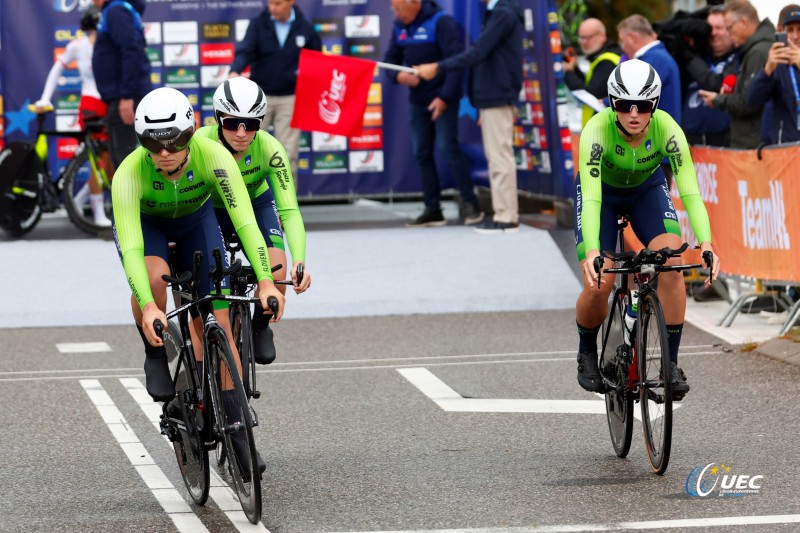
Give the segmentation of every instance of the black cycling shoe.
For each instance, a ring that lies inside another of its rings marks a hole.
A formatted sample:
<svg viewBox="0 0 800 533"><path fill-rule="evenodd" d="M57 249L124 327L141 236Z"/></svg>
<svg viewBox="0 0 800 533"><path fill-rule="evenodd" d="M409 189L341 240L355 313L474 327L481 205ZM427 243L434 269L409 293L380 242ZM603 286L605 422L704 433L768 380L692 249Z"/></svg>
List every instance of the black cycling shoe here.
<svg viewBox="0 0 800 533"><path fill-rule="evenodd" d="M146 376L146 389L148 393L154 401L167 402L176 396L175 388L169 370L166 354L158 356L153 356L147 355L144 365L144 369Z"/></svg>
<svg viewBox="0 0 800 533"><path fill-rule="evenodd" d="M268 326L264 328L253 327L254 337L254 358L256 363L264 365L274 362L276 358L276 351L273 338L273 333L270 327Z"/></svg>
<svg viewBox="0 0 800 533"><path fill-rule="evenodd" d="M670 362L670 378L672 382L673 401L679 401L683 399L685 395L689 392L690 386L687 381L685 373L681 368L677 367L676 363Z"/></svg>
<svg viewBox="0 0 800 533"><path fill-rule="evenodd" d="M248 465L249 463L249 451L246 444L243 433L239 432L234 432L231 436L231 442L233 446L241 472L246 483L250 481ZM259 474L263 474L266 469L266 464L262 459L259 452L256 450L256 457Z"/></svg>
<svg viewBox="0 0 800 533"><path fill-rule="evenodd" d="M597 354L594 352L580 352L577 357L578 367L577 379L582 388L591 392L604 392L604 385L598 369Z"/></svg>

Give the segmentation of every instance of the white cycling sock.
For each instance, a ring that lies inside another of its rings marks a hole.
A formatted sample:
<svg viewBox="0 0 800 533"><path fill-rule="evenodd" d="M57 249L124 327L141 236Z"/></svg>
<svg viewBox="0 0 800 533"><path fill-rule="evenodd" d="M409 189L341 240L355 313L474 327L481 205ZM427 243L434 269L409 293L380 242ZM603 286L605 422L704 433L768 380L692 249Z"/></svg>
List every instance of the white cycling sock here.
<svg viewBox="0 0 800 533"><path fill-rule="evenodd" d="M105 214L105 201L103 193L89 195L95 224L110 225L110 221Z"/></svg>

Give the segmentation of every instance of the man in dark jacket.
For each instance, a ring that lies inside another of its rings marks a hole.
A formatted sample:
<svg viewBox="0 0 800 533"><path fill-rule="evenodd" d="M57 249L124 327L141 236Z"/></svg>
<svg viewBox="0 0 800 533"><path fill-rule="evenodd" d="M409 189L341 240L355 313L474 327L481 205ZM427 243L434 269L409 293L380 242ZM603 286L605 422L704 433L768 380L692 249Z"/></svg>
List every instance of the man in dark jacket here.
<svg viewBox="0 0 800 533"><path fill-rule="evenodd" d="M605 25L597 18L588 18L579 25L578 36L581 49L586 54L586 58L589 63L588 71L584 74L577 66L577 56L565 55L563 64L566 85L571 91L585 90L601 101L608 96L607 80L614 69L619 63L622 51L617 45L608 41ZM584 104L582 115L582 126L585 126L588 121L596 112L590 107Z"/></svg>
<svg viewBox="0 0 800 533"><path fill-rule="evenodd" d="M471 103L479 109L483 143L488 162L494 215L491 221L486 220L475 228L480 233L497 233L519 231L519 222L516 165L513 147L513 128L515 113L523 76L522 68L523 56L522 42L523 26L523 14L517 0L481 0L488 4L480 35L472 47L464 52L436 63L430 63L417 66L419 76L425 80L433 79L439 70L443 72L470 68L468 89Z"/></svg>
<svg viewBox="0 0 800 533"><path fill-rule="evenodd" d="M151 68L146 52L144 29L141 16L145 8L145 0L93 0L94 5L102 11L93 51L92 66L97 87L102 99L108 106L107 122L109 137L109 149L115 166L119 165L125 157L137 147L138 143L133 124L135 108L143 97L151 91Z"/></svg>
<svg viewBox="0 0 800 533"><path fill-rule="evenodd" d="M421 80L416 74L385 69L387 76L396 83L410 87L409 106L413 149L419 170L424 197L425 211L407 226L411 227L440 226L446 223L441 210L441 187L434 157L434 144L438 145L443 152L461 196L460 216L466 225L478 224L483 218L476 197L468 163L460 147L458 136L458 107L461 94L462 76L458 73L443 74L429 81ZM393 28L392 39L384 59L388 63L408 66L439 61L462 52L464 48L463 32L453 17L449 16L432 0L391 0L391 7L396 17Z"/></svg>
<svg viewBox="0 0 800 533"><path fill-rule="evenodd" d="M268 130L270 126L274 127L274 135L284 146L288 154L293 175L297 181L300 131L290 127L295 101L294 97L300 51L304 48L317 51L322 49L321 40L313 25L304 15L294 0L268 0L266 10L250 20L246 33L242 41L236 48L234 61L231 66L230 77L238 76L250 65L250 78L260 86L268 97L268 106L262 128Z"/></svg>
<svg viewBox="0 0 800 533"><path fill-rule="evenodd" d="M747 0L733 0L725 4L724 15L726 26L731 34L734 44L739 50L740 68L735 87L730 95L709 91L699 91L706 105L715 107L728 113L731 118L730 128L732 148L754 149L759 145L762 115L762 107L750 107L745 100L745 95L750 84L757 73L763 69L774 38L775 28L767 18L759 22L757 11Z"/></svg>
<svg viewBox="0 0 800 533"><path fill-rule="evenodd" d="M771 144L791 143L800 141L800 121L797 104L800 99L800 68L800 8L787 12L784 25L788 38L787 43L773 43L768 55L764 68L757 74L748 88L745 97L746 103L752 107L760 107L772 101L771 128L768 134Z"/></svg>

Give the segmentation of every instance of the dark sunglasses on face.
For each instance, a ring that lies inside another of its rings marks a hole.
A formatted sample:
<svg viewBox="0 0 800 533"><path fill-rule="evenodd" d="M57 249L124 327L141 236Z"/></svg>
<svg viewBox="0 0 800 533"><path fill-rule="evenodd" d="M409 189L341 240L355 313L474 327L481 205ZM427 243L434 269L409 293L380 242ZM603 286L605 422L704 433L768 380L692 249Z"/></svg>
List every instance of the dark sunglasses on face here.
<svg viewBox="0 0 800 533"><path fill-rule="evenodd" d="M139 136L139 140L142 146L151 153L159 154L164 148L170 153L175 153L180 151L186 149L193 134L193 129L180 131L176 128L169 128L165 129L146 130L143 135Z"/></svg>
<svg viewBox="0 0 800 533"><path fill-rule="evenodd" d="M638 113L652 113L655 107L655 100L628 100L613 98L610 100L615 111L623 113L630 113L633 107L635 106Z"/></svg>
<svg viewBox="0 0 800 533"><path fill-rule="evenodd" d="M260 127L262 119L258 118L230 117L224 117L220 119L222 128L229 131L238 131L239 127L243 125L246 131L249 132L258 131Z"/></svg>

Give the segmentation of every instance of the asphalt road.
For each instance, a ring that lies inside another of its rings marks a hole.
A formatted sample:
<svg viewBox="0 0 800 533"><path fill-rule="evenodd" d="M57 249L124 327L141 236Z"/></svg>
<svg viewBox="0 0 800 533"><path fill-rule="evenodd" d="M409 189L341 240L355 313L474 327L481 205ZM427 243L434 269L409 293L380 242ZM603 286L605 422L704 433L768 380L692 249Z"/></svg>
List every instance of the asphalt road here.
<svg viewBox="0 0 800 533"><path fill-rule="evenodd" d="M245 526L222 490L203 508L190 505L171 448L152 425L152 402L139 405L135 386L143 382L141 342L131 326L0 329L0 451L0 531L132 532L203 531L341 532L346 531L592 531L614 529L676 531L797 531L800 514L797 444L800 440L800 413L797 396L800 368L753 354L732 351L714 337L686 325L681 362L693 389L675 412L672 459L664 477L650 474L638 421L629 458L615 457L602 408L596 413L513 412L538 399L558 412L577 401L603 401L579 388L575 379L575 339L573 310L534 311L287 320L274 327L279 360L259 373L257 446L268 464L264 479L263 525ZM706 498L686 494L687 479L694 468L712 464L730 468L728 476L758 476L759 494L724 498L718 486ZM458 410L446 410L412 378L423 374L456 394ZM71 343L106 342L88 352L63 353Z"/></svg>

